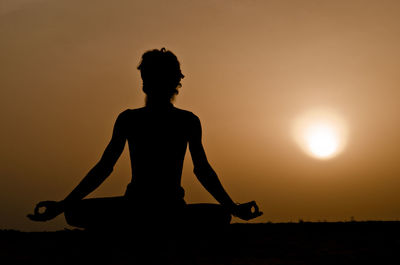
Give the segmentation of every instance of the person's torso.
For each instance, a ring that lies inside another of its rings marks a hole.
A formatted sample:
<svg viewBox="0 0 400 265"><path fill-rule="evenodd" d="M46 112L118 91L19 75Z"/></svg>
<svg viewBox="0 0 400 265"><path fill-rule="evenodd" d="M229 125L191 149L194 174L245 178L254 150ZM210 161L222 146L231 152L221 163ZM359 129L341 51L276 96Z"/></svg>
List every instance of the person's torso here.
<svg viewBox="0 0 400 265"><path fill-rule="evenodd" d="M132 173L132 181L128 188L127 192L129 196L148 196L148 200L157 198L172 199L183 199L184 192L181 186L181 177L184 159L191 130L191 126L194 115L190 112L178 109L171 106L171 107L160 109L154 109L146 107L128 111L127 119L125 122L125 129L130 152Z"/></svg>

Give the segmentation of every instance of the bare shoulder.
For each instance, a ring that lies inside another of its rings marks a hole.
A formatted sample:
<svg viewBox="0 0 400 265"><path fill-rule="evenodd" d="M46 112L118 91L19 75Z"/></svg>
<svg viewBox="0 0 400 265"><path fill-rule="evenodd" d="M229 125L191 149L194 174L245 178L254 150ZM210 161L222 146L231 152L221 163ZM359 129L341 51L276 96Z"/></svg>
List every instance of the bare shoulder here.
<svg viewBox="0 0 400 265"><path fill-rule="evenodd" d="M176 108L175 109L175 110L178 114L179 115L186 132L187 132L189 136L189 141L191 141L190 139L201 139L202 130L200 121L199 117L195 114L193 112Z"/></svg>
<svg viewBox="0 0 400 265"><path fill-rule="evenodd" d="M174 107L175 112L180 116L190 122L197 122L199 121L199 117L192 112L187 110L181 109Z"/></svg>
<svg viewBox="0 0 400 265"><path fill-rule="evenodd" d="M121 119L123 121L127 121L138 115L144 111L144 108L137 108L135 109L127 109L123 111L118 115L118 119Z"/></svg>
<svg viewBox="0 0 400 265"><path fill-rule="evenodd" d="M141 108L139 109L140 108L136 109L127 109L121 112L118 116L115 123L115 126L123 131L127 132L128 129L132 127L132 125L136 119L135 117L136 117L140 116L140 112L142 112Z"/></svg>

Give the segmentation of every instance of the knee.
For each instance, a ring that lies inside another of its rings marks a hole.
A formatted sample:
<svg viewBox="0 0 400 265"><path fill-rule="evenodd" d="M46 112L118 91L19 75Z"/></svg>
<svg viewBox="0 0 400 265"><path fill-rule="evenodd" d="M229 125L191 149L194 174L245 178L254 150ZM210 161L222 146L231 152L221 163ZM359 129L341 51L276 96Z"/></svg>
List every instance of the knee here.
<svg viewBox="0 0 400 265"><path fill-rule="evenodd" d="M75 223L76 223L75 221L75 217L72 210L70 209L66 209L64 212L64 216L67 223L68 224L72 226L76 226Z"/></svg>
<svg viewBox="0 0 400 265"><path fill-rule="evenodd" d="M231 223L232 217L231 213L228 211L224 209L221 214L221 221L223 225L229 225Z"/></svg>
<svg viewBox="0 0 400 265"><path fill-rule="evenodd" d="M230 212L226 208L221 205L216 205L215 211L214 215L215 221L218 225L223 226L229 225L232 219L232 216Z"/></svg>
<svg viewBox="0 0 400 265"><path fill-rule="evenodd" d="M78 221L82 218L79 218L79 215L76 210L72 205L69 206L65 208L64 215L65 219L68 225L76 227L84 228L84 226Z"/></svg>

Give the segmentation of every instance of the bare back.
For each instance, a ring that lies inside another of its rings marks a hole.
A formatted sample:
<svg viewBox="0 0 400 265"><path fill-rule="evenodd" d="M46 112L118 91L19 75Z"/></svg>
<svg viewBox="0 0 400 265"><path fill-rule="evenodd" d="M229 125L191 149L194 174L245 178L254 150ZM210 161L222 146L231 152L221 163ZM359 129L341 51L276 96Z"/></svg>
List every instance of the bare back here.
<svg viewBox="0 0 400 265"><path fill-rule="evenodd" d="M188 143L194 136L198 119L193 113L176 108L172 106L160 108L153 108L147 107L131 110L127 110L120 115L121 124L124 135L128 142L131 160L132 177L132 181L129 185L127 191L127 196L137 196L150 198L159 201L159 199L166 200L183 200L184 195L184 191L181 185L181 177L184 159Z"/></svg>

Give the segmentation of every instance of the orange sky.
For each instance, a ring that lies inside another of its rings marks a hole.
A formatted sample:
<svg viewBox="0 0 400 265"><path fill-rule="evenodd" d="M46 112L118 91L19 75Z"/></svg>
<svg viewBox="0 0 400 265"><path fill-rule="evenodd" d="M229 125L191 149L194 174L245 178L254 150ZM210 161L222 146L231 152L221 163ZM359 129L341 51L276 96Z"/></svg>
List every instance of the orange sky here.
<svg viewBox="0 0 400 265"><path fill-rule="evenodd" d="M137 67L141 54L148 49L167 47L179 57L185 77L175 106L193 111L199 116L203 124L205 148L210 161L225 187L235 201L243 202L255 199L265 214L254 221L349 220L352 215L357 220L373 219L386 220L399 219L400 183L400 74L400 3L396 1L294 1L222 0L182 1L28 0L1 0L0 5L0 116L2 127L0 131L0 227L27 230L52 230L67 227L62 217L46 223L34 223L25 218L38 200L62 200L98 160L110 138L115 117L123 110L142 106L144 101ZM316 107L327 107L335 110L347 121L349 128L348 144L344 151L333 159L322 161L306 155L292 139L290 129L293 121L300 113ZM126 149L112 175L92 196L107 196L122 195L130 178L129 157ZM199 184L192 173L192 164L188 156L184 165L183 184L188 202L210 202L214 201Z"/></svg>

